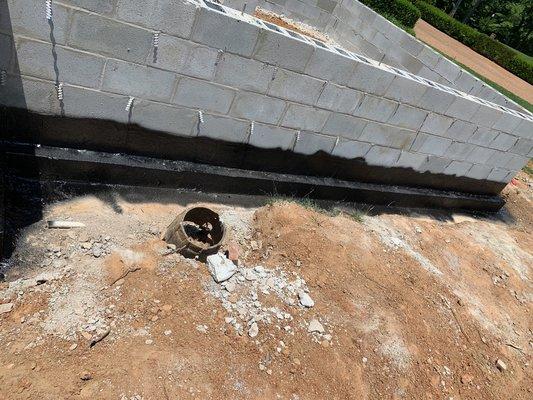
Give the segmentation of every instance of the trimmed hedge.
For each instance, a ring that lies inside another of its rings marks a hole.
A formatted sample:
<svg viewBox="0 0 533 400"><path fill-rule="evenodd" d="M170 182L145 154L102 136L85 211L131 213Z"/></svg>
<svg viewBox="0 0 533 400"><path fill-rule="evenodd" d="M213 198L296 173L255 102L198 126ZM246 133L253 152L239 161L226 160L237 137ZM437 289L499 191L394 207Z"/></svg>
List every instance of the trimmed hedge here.
<svg viewBox="0 0 533 400"><path fill-rule="evenodd" d="M533 85L533 64L520 53L495 40L471 27L464 24L451 17L443 11L421 0L411 0L416 7L420 10L421 15L424 20L436 28L463 43L477 52L495 62L507 70Z"/></svg>
<svg viewBox="0 0 533 400"><path fill-rule="evenodd" d="M394 19L409 28L413 28L418 19L420 18L421 14L417 7L412 4L409 0L360 0L361 2L379 13L387 19Z"/></svg>

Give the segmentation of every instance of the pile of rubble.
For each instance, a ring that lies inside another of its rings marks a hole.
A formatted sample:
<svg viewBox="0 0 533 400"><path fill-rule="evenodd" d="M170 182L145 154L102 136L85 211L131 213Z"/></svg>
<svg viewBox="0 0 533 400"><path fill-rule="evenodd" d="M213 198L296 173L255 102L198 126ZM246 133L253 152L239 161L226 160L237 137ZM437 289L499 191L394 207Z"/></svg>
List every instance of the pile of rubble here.
<svg viewBox="0 0 533 400"><path fill-rule="evenodd" d="M220 300L227 313L225 320L240 336L246 332L252 339L258 336L261 324L274 324L278 330L282 330L287 334L294 335L294 311L300 311L314 306L314 302L310 295L305 280L295 272L288 274L280 268L269 269L260 265L253 267L237 266L223 254L216 254L207 257L207 267L214 280L208 285L207 290L211 295ZM314 319L307 326L308 332L312 333L316 341L331 340L331 335L325 334L325 329L318 320Z"/></svg>

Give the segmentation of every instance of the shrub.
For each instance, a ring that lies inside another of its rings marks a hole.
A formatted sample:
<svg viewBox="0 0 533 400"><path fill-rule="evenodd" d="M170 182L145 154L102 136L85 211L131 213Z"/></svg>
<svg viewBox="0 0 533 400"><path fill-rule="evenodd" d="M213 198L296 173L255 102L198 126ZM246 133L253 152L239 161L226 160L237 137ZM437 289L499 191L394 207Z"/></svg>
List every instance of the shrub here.
<svg viewBox="0 0 533 400"><path fill-rule="evenodd" d="M465 25L451 17L443 11L421 0L411 0L419 10L423 19L436 28L463 43L477 52L495 62L510 72L532 84L533 84L533 63L520 53L512 49L469 26Z"/></svg>
<svg viewBox="0 0 533 400"><path fill-rule="evenodd" d="M416 22L421 17L420 11L408 0L361 0L361 2L379 13L388 19L394 18L396 20L406 27L413 28Z"/></svg>

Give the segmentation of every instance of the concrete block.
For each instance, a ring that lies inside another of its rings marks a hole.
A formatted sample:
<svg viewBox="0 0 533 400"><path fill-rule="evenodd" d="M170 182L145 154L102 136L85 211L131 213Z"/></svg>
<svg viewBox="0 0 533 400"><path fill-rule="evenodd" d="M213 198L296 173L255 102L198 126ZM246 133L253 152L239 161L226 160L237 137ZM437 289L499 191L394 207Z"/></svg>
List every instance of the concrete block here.
<svg viewBox="0 0 533 400"><path fill-rule="evenodd" d="M319 107L325 108L334 111L351 114L357 106L358 107L363 97L363 93L355 90L333 84L334 83L327 83L322 92L316 104Z"/></svg>
<svg viewBox="0 0 533 400"><path fill-rule="evenodd" d="M483 147L477 146L472 150L467 159L467 161L469 161L473 163L484 164L492 157L496 154L496 150L491 149Z"/></svg>
<svg viewBox="0 0 533 400"><path fill-rule="evenodd" d="M13 55L13 44L12 37L7 35L0 34L0 53L3 57L0 57L0 70L9 70L11 64L11 60Z"/></svg>
<svg viewBox="0 0 533 400"><path fill-rule="evenodd" d="M341 85L345 85L354 72L357 65L357 61L347 57L338 54L324 48L316 47L304 71L305 73L314 77L330 81Z"/></svg>
<svg viewBox="0 0 533 400"><path fill-rule="evenodd" d="M466 175L466 174L474 164L468 162L462 161L458 161L454 160L445 168L444 173L448 175L454 175L460 177L462 177Z"/></svg>
<svg viewBox="0 0 533 400"><path fill-rule="evenodd" d="M444 109L446 111L455 99L455 95L451 93L441 90L435 87L429 86L425 92L416 105L421 108L435 112L442 113Z"/></svg>
<svg viewBox="0 0 533 400"><path fill-rule="evenodd" d="M302 131L299 135L298 139L295 144L294 148L294 152L307 155L311 155L320 152L324 152L330 154L332 151L336 141L334 137L317 134L310 132Z"/></svg>
<svg viewBox="0 0 533 400"><path fill-rule="evenodd" d="M396 164L397 167L410 168L414 170L418 170L427 160L427 155L409 152L409 151L402 150L401 154Z"/></svg>
<svg viewBox="0 0 533 400"><path fill-rule="evenodd" d="M405 32L401 33L401 38L399 42L402 48L407 51L410 55L416 56L421 52L424 47L424 44L419 41L411 35Z"/></svg>
<svg viewBox="0 0 533 400"><path fill-rule="evenodd" d="M428 88L427 86L409 78L397 75L387 89L385 95L385 97L407 104L414 105L418 104L420 100Z"/></svg>
<svg viewBox="0 0 533 400"><path fill-rule="evenodd" d="M250 123L232 118L208 114L204 114L204 123L199 124L198 135L201 136L206 136L215 139L231 142L243 143L247 142L250 128Z"/></svg>
<svg viewBox="0 0 533 400"><path fill-rule="evenodd" d="M269 87L268 93L272 96L294 101L300 103L311 105L316 104L326 82L317 79L293 72L279 69L275 74L275 76Z"/></svg>
<svg viewBox="0 0 533 400"><path fill-rule="evenodd" d="M513 155L509 161L508 161L504 167L510 170L514 170L517 171L521 169L528 163L530 157L518 155Z"/></svg>
<svg viewBox="0 0 533 400"><path fill-rule="evenodd" d="M104 90L152 100L163 101L169 101L176 81L176 77L173 73L139 65L121 61L113 60L108 60L105 69L102 87Z"/></svg>
<svg viewBox="0 0 533 400"><path fill-rule="evenodd" d="M202 43L212 47L247 57L251 56L257 40L260 30L258 26L251 24L205 8L201 8L198 13L191 37L194 41Z"/></svg>
<svg viewBox="0 0 533 400"><path fill-rule="evenodd" d="M172 101L172 103L184 106L201 109L201 110L218 112L225 115L229 110L235 95L235 91L219 85L189 78L180 78L177 89Z"/></svg>
<svg viewBox="0 0 533 400"><path fill-rule="evenodd" d="M362 63L358 63L357 67L353 75L349 80L347 84L351 88L355 89L379 96L383 96L396 75L375 66L370 65L360 62Z"/></svg>
<svg viewBox="0 0 533 400"><path fill-rule="evenodd" d="M60 114L60 105L57 99L57 93L54 85L50 82L43 81L11 75L8 75L5 86L0 86L0 103L4 106L25 109L35 112L47 114Z"/></svg>
<svg viewBox="0 0 533 400"><path fill-rule="evenodd" d="M497 137L491 142L489 147L500 150L504 151L508 151L509 150L517 143L518 139L517 137L502 132L500 133L499 133Z"/></svg>
<svg viewBox="0 0 533 400"><path fill-rule="evenodd" d="M503 112L494 108L485 105L481 105L476 112L468 121L478 125L486 127L491 127L500 119L503 114Z"/></svg>
<svg viewBox="0 0 533 400"><path fill-rule="evenodd" d="M138 63L144 63L147 56L151 50L153 37L151 33L145 30L104 18L94 14L89 14L79 11L74 14L68 42L71 46L108 56Z"/></svg>
<svg viewBox="0 0 533 400"><path fill-rule="evenodd" d="M533 149L533 140L529 139L521 138L519 138L516 143L510 150L510 152L517 154L526 156L530 154Z"/></svg>
<svg viewBox="0 0 533 400"><path fill-rule="evenodd" d="M388 119L388 123L394 125L409 129L416 130L420 129L424 121L428 114L426 111L413 107L402 104L400 104L394 114Z"/></svg>
<svg viewBox="0 0 533 400"><path fill-rule="evenodd" d="M95 12L99 14L103 14L108 15L113 14L116 4L118 0L62 0L63 3L74 6L86 9Z"/></svg>
<svg viewBox="0 0 533 400"><path fill-rule="evenodd" d="M276 68L263 63L250 59L227 53L224 53L221 58L216 70L215 81L226 85L235 87L246 90L250 90L261 93L266 93L269 84L272 80Z"/></svg>
<svg viewBox="0 0 533 400"><path fill-rule="evenodd" d="M371 148L370 144L353 140L349 140L340 138L333 150L332 155L339 157L350 159L363 158Z"/></svg>
<svg viewBox="0 0 533 400"><path fill-rule="evenodd" d="M51 32L53 32L54 41L58 44L65 44L69 25L68 21L69 17L69 9L61 5L54 2L52 3L53 17L52 25L45 17L44 12L44 2L40 2L24 0L7 0L7 6L10 19L2 23L4 29L9 32L13 32L16 35L21 35L48 41L50 41Z"/></svg>
<svg viewBox="0 0 533 400"><path fill-rule="evenodd" d="M436 174L440 174L444 172L451 162L449 159L442 157L432 155L428 155L424 163L420 167L420 171L424 172L428 172Z"/></svg>
<svg viewBox="0 0 533 400"><path fill-rule="evenodd" d="M429 46L425 45L424 46L423 48L420 52L417 57L420 61L424 63L429 69L434 70L436 67L439 61L442 57L436 51L432 50Z"/></svg>
<svg viewBox="0 0 533 400"><path fill-rule="evenodd" d="M197 10L197 6L194 3L183 0L145 0L141 1L119 0L115 11L118 19L175 36L186 38L190 36Z"/></svg>
<svg viewBox="0 0 533 400"><path fill-rule="evenodd" d="M376 145L371 147L371 148L365 156L365 160L367 164L371 165L375 165L385 167L391 167L395 166L401 154L400 150L387 147L377 146Z"/></svg>
<svg viewBox="0 0 533 400"><path fill-rule="evenodd" d="M236 117L261 122L274 124L278 123L286 107L286 102L282 100L250 92L239 92L235 98L231 107L230 114Z"/></svg>
<svg viewBox="0 0 533 400"><path fill-rule="evenodd" d="M442 137L430 135L420 132L417 136L411 147L412 151L439 156L444 156L449 147L452 143L451 139L447 139Z"/></svg>
<svg viewBox="0 0 533 400"><path fill-rule="evenodd" d="M457 96L451 104L443 114L466 121L470 121L475 113L480 108L481 104L468 99L464 97Z"/></svg>
<svg viewBox="0 0 533 400"><path fill-rule="evenodd" d="M324 126L328 117L332 113L326 111L307 106L296 104L290 104L281 123L282 126L302 130L306 130L320 132Z"/></svg>
<svg viewBox="0 0 533 400"><path fill-rule="evenodd" d="M349 139L358 139L366 125L366 121L359 118L343 114L337 113L331 113L323 129L322 128L322 133L329 134L329 135L343 137Z"/></svg>
<svg viewBox="0 0 533 400"><path fill-rule="evenodd" d="M512 133L523 138L532 139L533 139L533 123L530 121L523 119L521 121Z"/></svg>
<svg viewBox="0 0 533 400"><path fill-rule="evenodd" d="M498 168L494 168L490 173L488 177L487 176L487 180L492 181L498 182L507 183L506 178L509 174L510 171L506 169Z"/></svg>
<svg viewBox="0 0 533 400"><path fill-rule="evenodd" d="M328 13L332 13L338 3L336 1L332 0L317 0L317 7L318 7L328 12Z"/></svg>
<svg viewBox="0 0 533 400"><path fill-rule="evenodd" d="M495 151L495 153L484 163L488 166L501 167L503 167L513 159L513 153L500 151Z"/></svg>
<svg viewBox="0 0 533 400"><path fill-rule="evenodd" d="M477 128L477 126L468 122L460 120L455 120L446 132L446 136L453 139L463 142L467 142L473 135Z"/></svg>
<svg viewBox="0 0 533 400"><path fill-rule="evenodd" d="M197 134L198 120L198 113L194 110L178 107L169 106L169 105L142 100L134 103L132 110L132 116L131 121L145 128L173 134L190 136Z"/></svg>
<svg viewBox="0 0 533 400"><path fill-rule="evenodd" d="M374 96L366 93L360 104L355 110L352 115L368 119L379 122L385 122L392 116L399 106L399 103L385 98Z"/></svg>
<svg viewBox="0 0 533 400"><path fill-rule="evenodd" d="M450 61L441 55L440 59L435 68L435 72L436 72L442 76L450 82L455 82L459 77L461 73L461 69L454 63Z"/></svg>
<svg viewBox="0 0 533 400"><path fill-rule="evenodd" d="M208 47L197 45L189 41L172 36L161 34L158 48L156 54L154 47L146 59L146 64L156 67L184 74L190 76L211 80L213 79L217 60L218 51Z"/></svg>
<svg viewBox="0 0 533 400"><path fill-rule="evenodd" d="M55 63L51 44L23 39L17 39L17 48L18 68L20 73L48 80L74 84L91 88L95 88L99 87L101 75L104 67L105 61L104 57L97 57L84 53L60 47L55 47Z"/></svg>
<svg viewBox="0 0 533 400"><path fill-rule="evenodd" d="M488 147L498 135L498 132L489 128L482 127L478 127L471 138L467 142Z"/></svg>
<svg viewBox="0 0 533 400"><path fill-rule="evenodd" d="M413 142L416 136L415 132L397 128L392 126L386 125L380 123L368 122L361 135L359 140L374 144L386 146L399 149L409 149Z"/></svg>
<svg viewBox="0 0 533 400"><path fill-rule="evenodd" d="M521 118L505 111L494 124L492 128L496 130L505 132L509 133L513 133L518 126L522 120Z"/></svg>
<svg viewBox="0 0 533 400"><path fill-rule="evenodd" d="M474 87L476 79L475 77L474 77L469 73L464 70L460 70L460 74L454 83L454 87L455 87L462 91L466 93L470 93L470 92Z"/></svg>
<svg viewBox="0 0 533 400"><path fill-rule="evenodd" d="M475 147L475 145L466 143L457 142L453 142L448 148L444 154L445 157L454 160L458 160L462 161L466 160L471 152Z"/></svg>
<svg viewBox="0 0 533 400"><path fill-rule="evenodd" d="M454 121L453 119L442 115L433 113L429 113L422 126L420 129L423 132L429 133L441 136L444 136Z"/></svg>
<svg viewBox="0 0 533 400"><path fill-rule="evenodd" d="M484 180L488 177L492 170L492 167L488 167L483 165L476 164L475 163L465 175L466 177L479 180Z"/></svg>
<svg viewBox="0 0 533 400"><path fill-rule="evenodd" d="M66 117L83 118L90 118L117 121L117 122L128 123L129 114L125 109L129 99L128 96L118 95L66 85L64 87L64 112Z"/></svg>
<svg viewBox="0 0 533 400"><path fill-rule="evenodd" d="M249 143L254 146L258 147L271 149L274 148L279 148L283 150L289 150L293 148L297 131L268 125L258 124L254 124L254 129L253 133L250 137Z"/></svg>
<svg viewBox="0 0 533 400"><path fill-rule="evenodd" d="M305 67L310 59L314 49L312 45L303 41L295 39L289 36L268 30L261 30L253 55L254 59L294 71L300 72L304 71Z"/></svg>

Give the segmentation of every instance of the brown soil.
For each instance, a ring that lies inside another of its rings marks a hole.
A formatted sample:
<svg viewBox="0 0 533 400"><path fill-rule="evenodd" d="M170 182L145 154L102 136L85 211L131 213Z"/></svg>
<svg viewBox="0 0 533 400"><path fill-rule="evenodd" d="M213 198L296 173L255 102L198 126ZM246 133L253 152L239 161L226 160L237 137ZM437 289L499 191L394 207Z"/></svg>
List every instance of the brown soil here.
<svg viewBox="0 0 533 400"><path fill-rule="evenodd" d="M531 307L532 226L533 218L531 180L523 173L504 190L509 209L496 217L487 218L450 214L437 218L411 211L353 218L350 209L334 216L285 201L255 208L258 201L230 196L229 202L248 204L243 208L227 204L229 196L187 195L176 193L176 203L134 202L116 194L113 207L91 195L47 206L44 219L68 218L86 223L87 229L47 230L42 222L29 227L20 238L11 276L31 277L51 268L67 272L41 285L12 291L6 283L0 296L14 303L13 311L0 315L0 399L450 399L532 399L533 380L530 364L533 347ZM209 289L213 284L205 265L170 253L158 236L187 203L206 205L232 216L228 221L233 239L240 244L243 265L276 268L305 278L315 305L312 309L276 304L293 315L291 335L276 323L260 322L258 337L240 336L223 320L227 313ZM83 330L89 318L110 327L109 335L90 349L90 336ZM318 340L306 331L309 320L319 318L332 340ZM106 253L98 258L79 245L92 242L107 242ZM53 246L61 248L52 265L39 267ZM73 325L76 334L70 338L63 329ZM497 370L496 360L505 362L507 370ZM85 312L77 312L77 304L85 305Z"/></svg>
<svg viewBox="0 0 533 400"><path fill-rule="evenodd" d="M467 66L483 76L533 104L533 86L503 68L494 62L486 58L460 42L440 31L421 19L419 19L414 28L417 38L444 53L450 57Z"/></svg>
<svg viewBox="0 0 533 400"><path fill-rule="evenodd" d="M320 40L324 42L332 43L331 39L323 33L303 23L287 18L287 17L278 15L270 11L262 9L258 7L254 12L255 17L271 23L282 27L288 29L295 31L309 37Z"/></svg>

